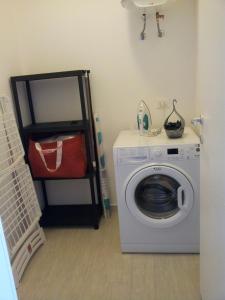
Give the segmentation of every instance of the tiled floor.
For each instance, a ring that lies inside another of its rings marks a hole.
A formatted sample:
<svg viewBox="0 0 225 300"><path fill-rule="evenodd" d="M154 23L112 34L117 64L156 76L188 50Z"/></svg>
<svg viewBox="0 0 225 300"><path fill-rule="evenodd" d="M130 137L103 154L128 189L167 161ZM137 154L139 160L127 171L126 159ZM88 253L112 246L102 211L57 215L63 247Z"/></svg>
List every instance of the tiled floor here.
<svg viewBox="0 0 225 300"><path fill-rule="evenodd" d="M21 300L199 300L199 257L196 255L168 255L134 254L121 254L120 250L117 214L114 210L112 218L107 220L103 219L99 230L87 229L49 229L45 231L47 239L46 243L35 255L28 267L23 277L19 290Z"/></svg>

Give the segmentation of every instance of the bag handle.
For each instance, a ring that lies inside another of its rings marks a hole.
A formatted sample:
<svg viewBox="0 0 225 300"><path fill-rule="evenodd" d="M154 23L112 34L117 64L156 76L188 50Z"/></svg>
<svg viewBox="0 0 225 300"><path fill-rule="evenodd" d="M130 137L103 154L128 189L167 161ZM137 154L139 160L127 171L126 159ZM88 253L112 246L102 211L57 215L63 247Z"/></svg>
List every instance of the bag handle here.
<svg viewBox="0 0 225 300"><path fill-rule="evenodd" d="M61 166L62 160L62 148L63 142L61 141L57 141L57 147L52 149L42 149L40 143L36 142L35 145L36 150L38 151L41 158L47 170L52 173L57 171L60 166ZM53 152L57 152L56 155L56 168L54 169L48 168L44 155L46 154L55 153Z"/></svg>

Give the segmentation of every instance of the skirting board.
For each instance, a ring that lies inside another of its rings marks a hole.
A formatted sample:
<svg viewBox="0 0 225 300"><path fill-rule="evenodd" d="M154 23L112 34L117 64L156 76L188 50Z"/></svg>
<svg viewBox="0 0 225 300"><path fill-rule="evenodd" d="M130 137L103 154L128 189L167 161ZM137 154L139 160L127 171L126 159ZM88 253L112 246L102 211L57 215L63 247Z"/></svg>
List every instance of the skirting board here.
<svg viewBox="0 0 225 300"><path fill-rule="evenodd" d="M30 260L33 255L42 244L46 241L44 233L42 228L38 225L37 225L35 229L27 239L17 253L13 261L12 266L13 274L16 287L18 287L22 276L24 271L26 268Z"/></svg>

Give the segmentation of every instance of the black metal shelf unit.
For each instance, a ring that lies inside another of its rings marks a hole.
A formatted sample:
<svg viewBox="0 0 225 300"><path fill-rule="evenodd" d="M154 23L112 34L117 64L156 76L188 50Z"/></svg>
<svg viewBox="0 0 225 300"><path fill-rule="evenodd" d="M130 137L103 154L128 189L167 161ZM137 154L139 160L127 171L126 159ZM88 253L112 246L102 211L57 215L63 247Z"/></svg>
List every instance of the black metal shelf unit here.
<svg viewBox="0 0 225 300"><path fill-rule="evenodd" d="M85 141L87 160L87 170L86 175L81 178L89 181L91 196L91 204L79 205L48 205L48 195L45 180L55 180L78 179L76 178L38 178L33 177L33 180L37 180L41 182L42 189L45 205L41 221L41 226L72 226L76 225L87 226L92 226L96 229L98 229L102 211L101 192L96 138L94 130L94 123L91 99L90 83L89 74L90 70L80 70L76 71L70 71L30 75L11 77L11 86L17 114L19 129L25 151L25 158L28 164L28 146L29 138L39 138L60 133L77 132L83 132L85 137ZM80 101L82 116L82 120L76 120L55 122L39 123L36 120L32 94L32 81L39 80L62 78L75 77L78 81ZM24 82L31 122L31 124L25 126L22 114L18 84L20 82Z"/></svg>

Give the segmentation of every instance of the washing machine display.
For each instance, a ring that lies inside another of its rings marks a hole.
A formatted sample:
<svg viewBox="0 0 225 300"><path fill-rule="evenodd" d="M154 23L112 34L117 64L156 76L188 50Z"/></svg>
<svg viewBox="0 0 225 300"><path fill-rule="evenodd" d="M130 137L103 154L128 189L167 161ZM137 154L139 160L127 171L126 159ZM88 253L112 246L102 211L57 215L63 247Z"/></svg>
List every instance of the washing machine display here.
<svg viewBox="0 0 225 300"><path fill-rule="evenodd" d="M178 155L179 153L179 152L178 148L174 148L170 149L167 149L167 154L170 155Z"/></svg>

